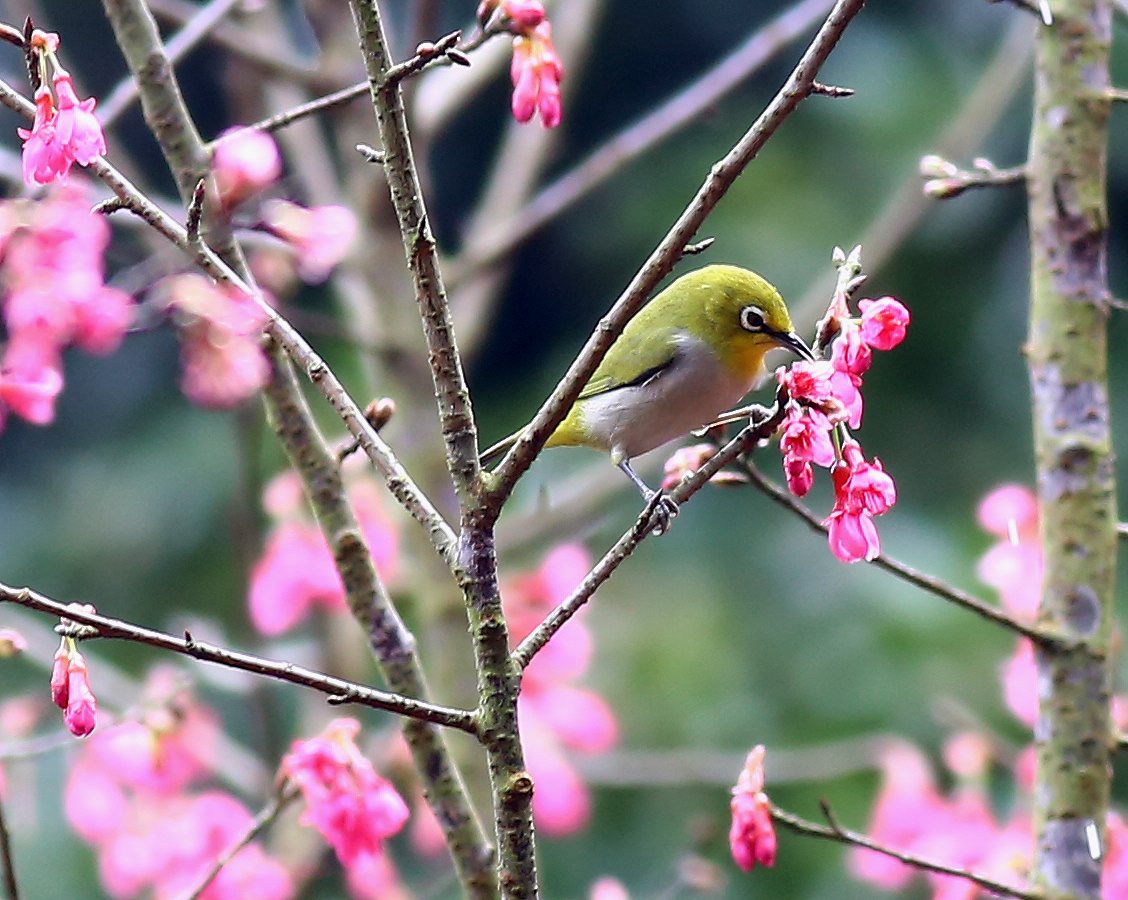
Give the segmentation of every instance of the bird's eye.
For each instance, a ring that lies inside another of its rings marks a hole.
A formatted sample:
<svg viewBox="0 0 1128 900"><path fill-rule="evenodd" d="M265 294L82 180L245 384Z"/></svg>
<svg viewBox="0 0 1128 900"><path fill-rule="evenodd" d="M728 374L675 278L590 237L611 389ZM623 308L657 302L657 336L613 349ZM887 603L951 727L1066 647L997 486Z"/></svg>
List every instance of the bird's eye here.
<svg viewBox="0 0 1128 900"><path fill-rule="evenodd" d="M742 309L740 313L740 323L741 327L750 332L757 332L763 330L765 323L763 311L754 306L747 306Z"/></svg>

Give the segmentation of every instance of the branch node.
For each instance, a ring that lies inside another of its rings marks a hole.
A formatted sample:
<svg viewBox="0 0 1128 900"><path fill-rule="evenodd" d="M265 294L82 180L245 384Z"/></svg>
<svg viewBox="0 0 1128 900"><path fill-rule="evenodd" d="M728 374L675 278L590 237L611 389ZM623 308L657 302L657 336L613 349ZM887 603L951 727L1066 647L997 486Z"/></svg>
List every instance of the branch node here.
<svg viewBox="0 0 1128 900"><path fill-rule="evenodd" d="M854 89L841 86L825 84L817 81L811 83L810 93L835 98L841 98L853 96L855 92Z"/></svg>
<svg viewBox="0 0 1128 900"><path fill-rule="evenodd" d="M106 215L107 216L115 212L126 210L128 207L125 201L118 197L111 197L95 205L91 210L92 214Z"/></svg>
<svg viewBox="0 0 1128 900"><path fill-rule="evenodd" d="M370 163L382 165L386 162L386 156L384 152L364 143L358 143L354 148Z"/></svg>
<svg viewBox="0 0 1128 900"><path fill-rule="evenodd" d="M683 250L683 255L686 256L696 255L702 253L713 245L716 239L713 235L700 241L692 243L686 244Z"/></svg>

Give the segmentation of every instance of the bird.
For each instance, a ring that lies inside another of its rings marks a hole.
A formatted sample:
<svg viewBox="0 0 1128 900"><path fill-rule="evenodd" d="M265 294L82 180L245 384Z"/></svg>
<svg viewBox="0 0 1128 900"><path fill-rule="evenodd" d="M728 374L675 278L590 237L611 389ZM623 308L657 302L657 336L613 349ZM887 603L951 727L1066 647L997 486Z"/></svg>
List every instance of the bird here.
<svg viewBox="0 0 1128 900"><path fill-rule="evenodd" d="M664 531L678 508L671 499L652 490L631 467L631 459L708 424L740 401L754 386L764 370L764 356L774 347L786 348L805 360L814 360L814 354L794 330L786 304L777 289L760 275L736 265L711 264L681 276L657 295L630 320L581 391L571 409L546 442L544 447L583 446L609 452L611 460L633 482L648 506L654 501L659 514L658 531ZM522 428L481 452L482 465L490 465L512 447L524 432Z"/></svg>

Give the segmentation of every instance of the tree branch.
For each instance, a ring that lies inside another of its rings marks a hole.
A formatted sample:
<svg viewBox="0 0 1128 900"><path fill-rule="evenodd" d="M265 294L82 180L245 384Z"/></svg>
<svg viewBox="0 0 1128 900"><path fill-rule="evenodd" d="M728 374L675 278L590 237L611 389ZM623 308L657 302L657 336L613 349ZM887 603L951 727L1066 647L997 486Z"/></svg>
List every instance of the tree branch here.
<svg viewBox="0 0 1128 900"><path fill-rule="evenodd" d="M283 810L300 795L300 790L293 785L287 782L256 815L245 832L228 848L221 853L206 874L197 882L196 886L182 895L185 900L198 900L218 875L224 866L228 863L280 815Z"/></svg>
<svg viewBox="0 0 1128 900"><path fill-rule="evenodd" d="M454 728L472 734L477 732L474 715L470 711L445 707L383 691L288 663L279 662L197 641L188 634L180 638L95 613L87 612L44 596L28 588L15 588L0 583L0 603L9 602L86 626L75 634L83 639L106 638L144 644L197 659L307 687L328 695L331 703L352 703L386 711L413 719Z"/></svg>
<svg viewBox="0 0 1128 900"><path fill-rule="evenodd" d="M948 199L959 195L970 189L977 188L1021 185L1027 177L1027 166L1023 165L1002 169L995 166L990 160L979 158L973 161L973 170L961 169L950 162L936 155L930 155L921 159L920 174L927 179L922 187L925 194L936 199Z"/></svg>
<svg viewBox="0 0 1128 900"><path fill-rule="evenodd" d="M511 654L515 664L523 670L564 624L581 609L596 591L654 530L653 509L648 507L635 523L597 563L570 596L549 613L543 621L528 635ZM787 396L781 386L777 391L776 402L766 418L748 425L699 469L680 483L668 496L680 505L696 493L718 472L741 455L752 451L759 442L771 436L783 421Z"/></svg>
<svg viewBox="0 0 1128 900"><path fill-rule="evenodd" d="M1059 646L1059 639L1035 626L1014 619L998 608L971 594L930 575L921 572L881 552L871 563L922 589L972 612L1019 635L1031 639L1037 646L1050 647ZM799 500L769 479L751 461L741 464L741 470L748 475L750 482L771 499L800 517L814 530L825 535L827 530L818 516Z"/></svg>
<svg viewBox="0 0 1128 900"><path fill-rule="evenodd" d="M890 857L918 870L965 879L995 894L1027 900L1048 900L1041 892L1011 886L968 870L946 865L912 854L902 852L878 843L865 835L840 827L829 806L823 801L823 811L829 824L823 825L807 820L771 804L771 815L773 820L797 833L864 848Z"/></svg>
<svg viewBox="0 0 1128 900"><path fill-rule="evenodd" d="M1027 179L1031 293L1028 338L1024 347L1030 378L1041 548L1044 570L1038 621L1070 643L1037 653L1040 711L1035 737L1039 763L1032 804L1036 836L1032 881L1054 897L1088 900L1101 896L1102 853L1093 851L1102 841L1110 794L1110 699L1115 658L1116 516L1116 469L1111 436L1108 370L1108 216L1106 184L1109 102L1098 96L1108 85L1113 13L1110 0L1056 0L1053 26L1037 29L1035 90Z"/></svg>
<svg viewBox="0 0 1128 900"><path fill-rule="evenodd" d="M819 70L834 48L848 24L862 8L864 0L839 0L778 94L752 126L725 157L714 166L695 196L597 328L552 394L492 475L487 505L492 513L497 513L517 482L572 406L583 387L629 320L642 306L664 276L670 271L711 211L775 131L810 93Z"/></svg>

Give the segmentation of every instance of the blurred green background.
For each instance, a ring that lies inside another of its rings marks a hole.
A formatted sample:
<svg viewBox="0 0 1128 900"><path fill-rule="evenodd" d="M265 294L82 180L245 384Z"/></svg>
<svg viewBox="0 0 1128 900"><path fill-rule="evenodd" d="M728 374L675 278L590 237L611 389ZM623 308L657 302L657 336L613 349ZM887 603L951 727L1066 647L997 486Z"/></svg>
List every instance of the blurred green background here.
<svg viewBox="0 0 1128 900"><path fill-rule="evenodd" d="M863 738L899 733L935 754L954 724L970 716L1015 743L1027 739L1002 706L996 672L1013 641L987 623L865 565L844 567L810 529L749 488L714 489L695 497L668 536L647 542L597 594L590 615L598 650L588 681L608 699L622 723L622 751L672 751L672 760L733 759L732 771L671 786L618 785L624 770L593 763L595 821L579 836L540 842L546 897L580 897L600 874L618 875L640 897L689 895L674 884L687 853L717 862L725 896L846 900L876 895L844 873L841 848L782 832L778 867L744 876L727 860L727 789L748 746L764 742L789 776L770 788L775 802L815 819L824 796L847 825L864 827L877 781ZM1021 163L1029 132L1029 26L1008 4L919 2L872 3L849 29L820 78L857 91L851 99L811 98L781 128L706 224L714 247L677 271L715 260L753 267L779 286L807 335L829 293L831 248L862 243L870 277L863 294L898 296L914 314L907 342L877 359L866 381L862 444L896 477L900 502L879 524L885 550L910 564L975 592L974 562L990 542L973 521L977 499L999 482L1032 480L1027 381L1022 357L1028 272L1024 199L1019 189L980 190L943 203L921 199L916 165L925 152L950 153L961 166L982 155L1003 166ZM154 627L197 629L272 655L307 654L318 631L269 646L251 632L245 617L246 568L256 546L255 484L280 464L256 405L240 415L196 410L177 392L177 343L168 328L133 335L110 359L70 354L57 422L44 430L11 420L0 441L0 579ZM504 278L493 329L467 364L484 444L523 424L554 384L587 335L719 159L770 99L802 50L801 40L694 121L569 209L520 248ZM545 177L562 172L708 67L788 5L776 2L619 2L603 3L582 74L569 79L564 119ZM59 786L66 748L8 768L10 781L25 774L14 824L19 872L30 897L97 895L91 854L58 818ZM432 141L426 154L436 231L449 250L462 242L505 121L508 93L500 78ZM304 705L320 701L193 667L206 699L227 714L235 739L272 767ZM45 0L35 6L90 94L103 94L124 71L97 3ZM610 467L588 452L559 450L536 463L503 521L525 521L567 485L605 478ZM624 481L608 504L506 557L512 570L533 565L555 538L579 536L597 556L632 522L639 499ZM204 47L181 66L187 95L207 137L239 118L219 99L227 55ZM1111 276L1114 296L1126 292L1121 212L1128 200L1128 112L1113 110L1110 162ZM96 689L102 660L138 679L159 657L145 648L107 643L91 648ZM1128 325L1114 313L1110 340L1115 423L1125 422ZM163 190L169 190L134 113L114 136ZM46 689L43 667L28 660L2 663L4 694ZM348 344L314 334L313 343L347 374L363 402L367 388ZM399 58L410 53L414 3L386 3ZM474 2L426 3L438 32L470 21ZM331 286L295 298L299 312L329 314L339 299ZM791 750L823 748L823 768L807 777L786 764ZM136 262L137 239L124 229L109 261L115 270ZM0 608L0 624L36 622L40 660L52 624ZM420 453L406 415L387 428L390 443ZM404 862L422 897L445 893L441 880ZM410 576L401 588L409 615L420 624L431 599L413 596ZM20 85L22 62L12 48L0 53L0 74ZM4 21L20 22L30 4L0 1ZM293 3L281 3L292 29L314 29ZM3 114L6 147L17 153L14 116ZM1117 55L1114 83L1128 84L1128 57ZM810 499L818 512L831 507L824 483ZM778 474L778 454L767 448L761 465ZM308 896L332 896L335 887L319 884Z"/></svg>

